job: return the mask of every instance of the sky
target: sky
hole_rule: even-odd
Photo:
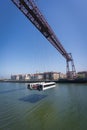
[[[0,0],[0,77],[10,77],[12,73],[13,74],[22,74],[44,72],[50,71],[66,73],[66,61],[64,57],[59,53],[35,27],[21,12],[12,2],[11,0]],[[63,46],[68,53],[72,53],[73,58],[77,73],[79,71],[87,71],[87,0],[35,0],[35,2],[42,13],[48,22]]]

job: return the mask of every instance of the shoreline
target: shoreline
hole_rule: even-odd
[[[87,79],[66,79],[52,80],[30,80],[32,81],[26,80],[14,80],[6,79],[4,80],[0,80],[0,82],[4,82],[15,83],[28,83],[41,82],[50,82],[63,83],[87,83]]]

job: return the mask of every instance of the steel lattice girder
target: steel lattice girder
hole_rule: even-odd
[[[12,0],[13,3],[14,1],[14,3],[24,14],[35,26],[45,37],[47,39],[48,39],[51,44],[66,58],[66,60],[70,61],[72,60],[70,56],[63,47],[59,40],[58,39],[48,23],[47,22],[43,15],[42,15],[40,11],[37,7],[33,0]]]

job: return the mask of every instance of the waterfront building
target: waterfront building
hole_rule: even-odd
[[[47,80],[58,80],[60,77],[60,73],[56,72],[45,72],[44,75],[44,79]]]
[[[31,78],[30,74],[25,74],[24,77],[25,80],[30,80]]]
[[[56,72],[53,72],[52,75],[52,79],[54,80],[58,80],[60,77],[60,73]]]
[[[11,80],[16,80],[16,75],[11,75]]]
[[[16,80],[23,80],[23,76],[20,74],[16,76]]]
[[[25,76],[20,74],[16,75],[11,75],[11,80],[24,80],[25,78]]]
[[[77,75],[78,78],[87,78],[87,71],[80,71],[82,72],[78,72]]]
[[[59,79],[65,79],[66,78],[66,74],[60,73],[59,74]]]
[[[41,73],[29,74],[24,74],[26,75],[21,74],[15,75],[11,75],[11,80],[28,80],[32,81],[39,80],[39,81],[46,80],[57,80],[61,78],[66,78],[66,75],[62,74],[64,73],[54,72],[43,72],[45,73]]]
[[[44,78],[44,77],[43,73],[37,73],[35,74],[34,75],[34,80],[43,80]]]

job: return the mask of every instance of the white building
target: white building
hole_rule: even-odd
[[[30,74],[26,74],[24,79],[26,80],[30,80],[31,78]]]

